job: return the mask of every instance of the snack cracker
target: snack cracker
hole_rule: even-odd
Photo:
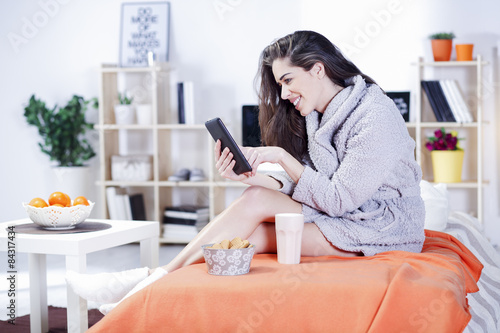
[[[207,248],[216,249],[239,249],[244,248],[251,247],[249,241],[247,240],[243,240],[239,237],[235,237],[234,239],[230,241],[226,239],[220,242],[221,243],[216,243],[209,247]]]

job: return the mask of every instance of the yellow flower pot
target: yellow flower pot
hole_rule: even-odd
[[[454,183],[462,181],[462,170],[464,155],[464,150],[435,150],[431,152],[432,163],[434,176],[434,182],[441,183]]]

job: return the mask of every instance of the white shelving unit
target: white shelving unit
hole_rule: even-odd
[[[100,175],[98,184],[104,203],[100,216],[109,217],[106,199],[106,188],[112,186],[125,188],[130,192],[143,192],[146,202],[146,212],[149,220],[157,221],[161,229],[164,208],[177,203],[180,191],[192,191],[191,200],[199,197],[197,203],[209,206],[211,219],[225,208],[225,189],[230,188],[244,188],[241,183],[227,181],[219,178],[214,170],[213,141],[203,124],[188,125],[178,124],[176,115],[170,110],[169,91],[169,63],[162,63],[152,67],[132,68],[117,67],[116,65],[102,65],[100,75],[99,122],[96,126],[99,134],[100,160]],[[151,138],[152,144],[151,151],[147,153],[152,156],[152,181],[113,181],[111,175],[111,156],[119,154],[119,133],[124,130],[142,133]],[[119,125],[115,123],[114,106],[117,102],[120,83],[130,77],[135,77],[135,84],[126,87],[126,91],[138,91],[147,97],[147,103],[152,105],[153,118],[151,125]],[[168,181],[168,177],[176,172],[179,168],[192,166],[187,161],[187,165],[182,164],[183,159],[189,160],[189,156],[195,156],[207,177],[206,181],[197,182],[187,181],[176,182]],[[168,239],[170,243],[185,243],[185,240]],[[160,242],[168,242],[163,237]]]
[[[474,148],[475,152],[470,151],[470,146],[466,153],[464,164],[471,159],[475,159],[475,172],[466,176],[464,181],[457,183],[448,183],[447,186],[450,190],[457,189],[466,189],[477,190],[476,198],[477,202],[477,211],[476,216],[480,222],[483,218],[483,187],[488,183],[484,180],[483,171],[483,128],[485,124],[483,120],[483,110],[482,73],[483,67],[489,63],[484,61],[480,54],[475,61],[453,61],[425,62],[421,57],[416,64],[417,68],[416,109],[416,113],[415,122],[407,123],[408,130],[413,130],[416,143],[416,160],[423,170],[423,179],[432,182],[431,172],[427,172],[430,161],[430,153],[427,158],[423,158],[426,150],[425,145],[428,136],[423,134],[444,126],[447,130],[454,129],[466,132],[466,138],[475,139],[476,143]],[[471,72],[474,71],[475,89],[472,98],[475,101],[469,105],[475,121],[471,123],[443,122],[429,121],[429,114],[433,114],[432,109],[424,107],[424,99],[420,81],[429,79],[424,70],[429,68],[440,69],[445,72],[444,76],[447,77],[452,74],[452,71],[463,70]],[[467,82],[458,82],[462,87]],[[435,77],[433,79],[440,79]]]

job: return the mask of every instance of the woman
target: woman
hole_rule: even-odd
[[[385,251],[397,250],[420,252],[424,241],[424,205],[420,195],[421,171],[414,158],[414,142],[410,137],[398,109],[370,77],[364,74],[322,35],[309,31],[298,31],[275,41],[263,50],[260,60],[259,119],[264,147],[241,148],[252,166],[252,172],[236,176],[233,170],[235,162],[227,149],[220,151],[220,141],[215,145],[216,167],[223,177],[250,185],[243,195],[212,221],[167,265],[150,272],[147,268],[117,273],[108,273],[91,276],[72,274],[68,275],[68,283],[83,297],[97,301],[118,302],[169,272],[202,259],[202,245],[236,237],[248,238],[259,252],[276,252],[276,240],[273,221],[276,213],[303,213],[305,218],[302,245],[302,256],[337,255],[341,256],[372,255]],[[285,171],[266,175],[255,172],[262,162],[278,163]],[[118,303],[101,306],[101,311],[106,313]]]

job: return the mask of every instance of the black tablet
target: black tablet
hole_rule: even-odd
[[[205,125],[208,130],[215,141],[220,140],[221,142],[221,153],[227,146],[231,152],[236,163],[233,169],[236,174],[241,174],[253,170],[231,135],[224,124],[219,117],[206,121]]]

